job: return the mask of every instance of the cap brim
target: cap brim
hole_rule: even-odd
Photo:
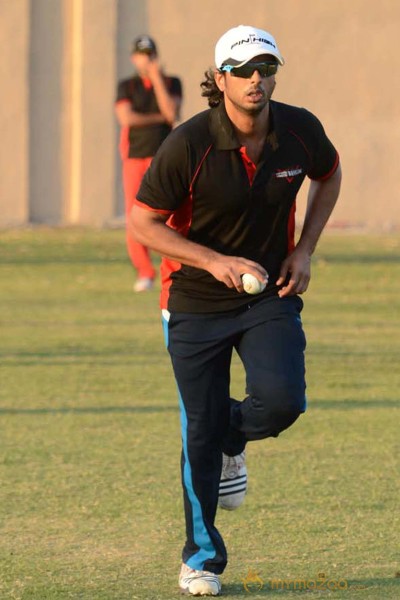
[[[224,60],[224,61],[220,68],[224,65],[228,65],[228,64],[235,67],[240,67],[253,60],[256,56],[260,56],[262,54],[256,54],[256,55],[250,58],[240,62],[240,61],[233,59],[228,59]],[[282,56],[271,52],[267,52],[264,54],[267,54],[276,58],[280,66],[284,66],[285,62]]]
[[[151,54],[156,53],[156,50],[153,48],[133,48],[133,52],[147,54]]]

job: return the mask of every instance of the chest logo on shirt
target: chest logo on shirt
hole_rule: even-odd
[[[292,167],[285,169],[277,169],[275,173],[275,177],[279,179],[284,178],[290,183],[292,182],[295,176],[300,175],[303,171],[303,169],[299,166],[295,166],[297,167]]]

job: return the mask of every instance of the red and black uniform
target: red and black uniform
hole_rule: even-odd
[[[252,162],[239,142],[223,105],[199,114],[174,130],[162,145],[145,176],[135,202],[146,209],[168,215],[168,225],[189,239],[226,255],[244,257],[260,263],[269,273],[269,284],[263,294],[252,296],[230,289],[206,271],[164,259],[162,266],[163,285],[161,303],[163,309],[165,334],[179,390],[183,444],[182,467],[187,540],[183,552],[183,561],[193,569],[222,573],[228,560],[225,545],[214,523],[218,500],[218,488],[223,453],[232,456],[240,454],[248,441],[277,436],[294,422],[305,409],[305,374],[304,361],[305,339],[300,316],[303,303],[299,296],[279,298],[276,283],[282,262],[294,247],[294,220],[296,195],[305,177],[320,180],[328,179],[337,169],[339,158],[317,118],[306,110],[270,101],[271,126],[258,165]],[[233,349],[240,356],[246,372],[246,398],[239,402],[230,397],[230,366]]]
[[[239,143],[223,105],[199,114],[176,129],[163,144],[145,178],[137,196],[137,201],[147,208],[172,215],[167,223],[192,241],[209,247],[223,254],[243,257],[260,263],[269,273],[269,283],[262,296],[277,295],[276,282],[282,262],[294,246],[294,223],[296,195],[306,175],[313,179],[327,179],[338,166],[338,155],[317,118],[306,110],[270,101],[271,128],[257,167],[252,163]],[[218,312],[236,308],[249,302],[249,296],[228,288],[207,272],[164,259],[162,265],[163,286],[162,307],[172,311],[195,312]]]
[[[144,175],[159,147],[171,131],[171,126],[165,123],[136,127],[122,127],[119,146],[121,158],[123,162],[123,177],[126,217],[128,216]],[[116,102],[128,102],[133,111],[143,114],[160,113],[155,94],[150,79],[135,76],[131,78],[119,81]],[[147,248],[131,239],[127,230],[127,242],[128,252],[132,263],[137,270],[139,277],[154,278],[155,272]],[[170,94],[180,98],[182,94],[181,81],[175,77],[165,77],[166,86]]]

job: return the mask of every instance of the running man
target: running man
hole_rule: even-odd
[[[215,523],[217,507],[234,511],[244,501],[247,479],[244,450],[248,442],[276,436],[292,425],[305,410],[305,339],[300,316],[303,305],[300,295],[306,291],[310,280],[311,256],[338,198],[341,176],[338,154],[318,119],[306,110],[271,100],[277,73],[285,63],[272,34],[251,26],[238,26],[224,33],[215,46],[215,68],[207,72],[202,87],[210,107],[175,129],[162,145],[144,179],[133,206],[130,223],[135,239],[163,255],[161,302],[166,338],[178,387],[182,430],[182,476],[186,530],[179,581],[181,591],[194,595],[218,595],[222,589],[219,577],[227,565],[227,550]],[[230,368],[233,349],[238,353],[246,371],[246,396],[240,401],[230,397]],[[297,244],[295,240],[295,200],[306,175],[310,180],[307,214]],[[244,291],[241,276],[248,272],[267,286],[259,295],[249,295]]]

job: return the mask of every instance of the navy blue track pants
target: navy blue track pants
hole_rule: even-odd
[[[170,313],[168,321],[164,319],[164,330],[178,388],[181,414],[182,440],[182,478],[187,537],[182,556],[185,563],[195,569],[222,573],[227,563],[227,552],[222,538],[214,524],[218,502],[219,481],[222,467],[222,452],[232,456],[242,452],[247,442],[275,436],[292,424],[305,409],[305,372],[304,361],[305,339],[300,317],[303,303],[297,296],[282,299],[278,297],[264,298],[237,310],[223,313],[202,314],[186,313]],[[242,402],[230,398],[230,368],[233,349],[238,353],[246,372],[246,396]]]

